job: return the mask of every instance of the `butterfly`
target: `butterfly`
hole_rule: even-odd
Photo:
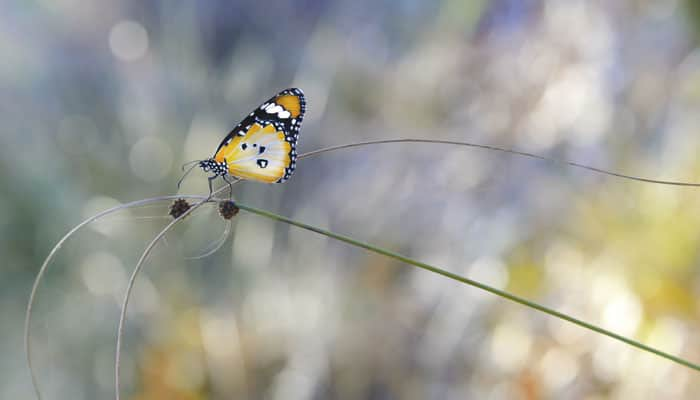
[[[270,183],[279,183],[287,181],[295,169],[297,154],[296,147],[301,125],[306,109],[306,102],[302,89],[290,88],[282,91],[263,103],[241,121],[221,142],[211,158],[197,162],[201,170],[215,174],[208,178],[210,193],[213,180],[221,176],[226,182],[231,183],[226,177],[231,176],[237,180],[249,180]]]

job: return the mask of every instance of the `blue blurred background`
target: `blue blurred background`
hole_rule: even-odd
[[[182,162],[209,157],[225,134],[248,112],[282,88],[298,86],[307,94],[308,111],[300,139],[300,151],[365,140],[408,137],[459,140],[510,147],[652,178],[699,181],[700,52],[696,49],[700,8],[694,0],[361,1],[118,1],[39,0],[0,2],[0,255],[0,398],[33,398],[22,346],[23,314],[32,281],[44,257],[65,232],[81,220],[108,207],[146,197],[175,193]],[[244,213],[236,216],[231,239],[214,256],[188,261],[219,237],[225,225],[211,207],[187,219],[155,249],[135,290],[127,323],[122,388],[125,399],[150,399],[693,399],[700,390],[700,374],[474,289],[313,234]],[[382,246],[539,302],[695,362],[700,362],[699,200],[697,189],[666,187],[626,181],[498,153],[439,145],[401,144],[349,150],[301,160],[292,179],[283,185],[243,183],[234,190],[236,199]],[[32,339],[40,384],[46,399],[103,399],[111,396],[116,322],[127,277],[149,239],[168,222],[168,203],[117,213],[81,231],[62,248],[39,292]],[[199,171],[188,179],[181,193],[206,194],[206,177]]]

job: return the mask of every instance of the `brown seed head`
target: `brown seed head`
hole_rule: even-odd
[[[173,202],[170,208],[169,216],[170,214],[174,219],[179,217],[187,211],[191,206],[185,199],[179,198]]]
[[[219,204],[219,213],[224,219],[229,220],[235,216],[239,212],[239,208],[238,208],[233,200],[229,200],[227,201],[221,201]]]

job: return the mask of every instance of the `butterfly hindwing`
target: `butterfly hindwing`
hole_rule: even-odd
[[[295,88],[290,88],[279,93],[265,102],[246,117],[226,136],[217,149],[214,159],[217,163],[225,162],[228,167],[228,173],[238,178],[261,181],[269,183],[282,182],[289,178],[296,165],[296,145],[300,128],[305,112],[305,100],[302,90]]]
[[[268,183],[278,182],[287,176],[287,170],[292,164],[291,155],[292,145],[286,139],[284,132],[278,131],[273,124],[263,126],[256,122],[251,125],[243,136],[236,135],[228,144],[221,148],[215,157],[215,161],[220,162],[226,161],[229,173],[234,176],[243,179],[260,181]]]

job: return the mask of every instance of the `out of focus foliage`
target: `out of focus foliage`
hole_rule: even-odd
[[[182,162],[209,157],[222,137],[253,107],[283,87],[304,88],[310,105],[300,140],[301,151],[362,140],[407,137],[461,140],[510,147],[647,177],[699,181],[700,52],[696,49],[700,10],[696,2],[636,0],[351,1],[113,1],[42,0],[0,2],[0,255],[0,398],[32,398],[21,343],[23,311],[33,277],[53,244],[79,220],[120,202],[174,192]],[[154,251],[136,288],[127,323],[123,393],[131,399],[458,399],[580,399],[697,398],[699,374],[493,296],[308,233],[240,212],[230,242],[214,256],[190,261],[225,229],[213,207],[188,218]],[[437,145],[380,145],[301,160],[293,178],[283,185],[245,184],[236,186],[236,199],[374,243],[529,298],[696,362],[700,362],[699,191],[631,182],[502,154]],[[111,397],[115,333],[119,302],[130,271],[147,242],[168,220],[168,203],[119,213],[89,227],[67,243],[40,289],[33,338],[40,383],[47,399],[94,399]],[[198,172],[185,181],[184,193],[206,193],[206,178]]]

